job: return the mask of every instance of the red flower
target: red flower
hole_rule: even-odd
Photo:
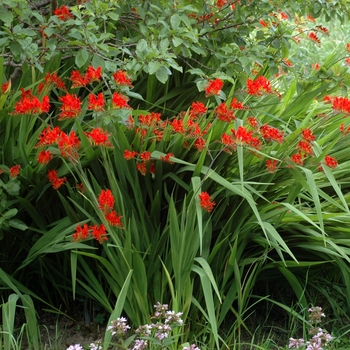
[[[258,123],[257,119],[253,117],[248,117],[247,120],[249,125],[255,129],[257,128],[259,124]]]
[[[106,234],[106,229],[104,225],[102,223],[100,226],[96,225],[95,224],[92,228],[92,234],[96,240],[98,240],[100,244],[104,243],[102,242],[109,239],[107,237]]]
[[[202,151],[206,148],[206,142],[204,138],[200,137],[198,137],[195,141],[194,145],[197,149],[197,150],[201,152]]]
[[[7,82],[3,84],[2,83],[1,90],[4,95],[5,94],[9,92],[11,88],[11,85],[9,80],[8,82]]]
[[[317,28],[317,29],[323,33],[327,35],[329,35],[329,30],[326,28],[320,25],[319,25],[315,27]]]
[[[350,51],[350,43],[347,43],[346,45],[346,49],[349,53]]]
[[[22,87],[21,89],[22,95],[20,101],[15,103],[15,110],[12,114],[33,114],[48,113],[50,108],[49,98],[48,96],[44,96],[42,102],[35,96],[32,96],[31,91],[32,90],[29,90],[25,91]]]
[[[299,165],[302,166],[303,164],[304,163],[302,154],[298,153],[294,154],[293,154],[291,158],[291,159],[294,163]]]
[[[128,105],[128,98],[119,94],[115,92],[114,93],[112,97],[112,104],[114,108],[123,108],[128,109],[132,108]]]
[[[140,114],[138,118],[139,123],[143,126],[152,127],[154,127],[157,123],[161,122],[161,114],[159,113],[152,112],[149,114],[144,115]]]
[[[286,13],[282,12],[280,12],[281,19],[283,20],[287,20],[289,17]]]
[[[223,81],[220,79],[216,78],[215,80],[209,80],[207,85],[205,89],[206,96],[219,95],[221,90],[224,85]]]
[[[138,154],[136,151],[133,151],[125,150],[123,156],[126,160],[130,160],[135,158]]]
[[[313,18],[309,13],[307,17],[309,21],[315,22],[315,18]]]
[[[182,119],[174,119],[170,124],[173,128],[176,133],[184,134],[186,132],[184,128],[183,121]]]
[[[267,80],[264,76],[260,76],[255,79],[256,80],[249,79],[247,80],[247,84],[248,94],[253,95],[260,96],[264,93],[272,93],[271,84],[269,80]]]
[[[350,57],[349,57],[345,59],[346,64],[350,66]]]
[[[62,157],[67,158],[73,161],[77,160],[78,158],[78,153],[77,151],[80,147],[80,141],[77,136],[76,137],[75,131],[72,131],[69,136],[63,132],[61,132],[60,136],[57,142],[58,147],[61,153]]]
[[[62,101],[61,112],[59,116],[58,120],[63,120],[69,118],[77,117],[81,111],[81,102],[79,97],[78,97],[74,94],[66,94],[65,96],[59,97],[59,100]]]
[[[116,211],[111,211],[105,215],[106,220],[108,221],[110,225],[122,228],[124,227],[121,221],[121,216],[116,214]]]
[[[205,105],[201,102],[193,102],[191,105],[191,110],[190,108],[189,114],[192,118],[196,118],[206,113],[207,111],[207,109]]]
[[[88,66],[88,67],[85,74],[85,79],[90,83],[94,81],[98,81],[102,76],[102,69],[100,66],[95,69],[94,67],[90,66]]]
[[[88,238],[89,232],[89,226],[85,223],[83,226],[83,227],[79,225],[76,227],[76,230],[74,234],[72,235],[74,242],[77,242],[83,239],[84,239]]]
[[[214,201],[210,201],[210,195],[206,192],[201,192],[203,193],[199,194],[200,204],[201,207],[205,210],[209,212],[210,212],[213,210],[215,203]]]
[[[223,6],[227,3],[227,0],[217,0],[216,6],[221,10]]]
[[[173,153],[168,153],[164,156],[160,156],[160,160],[162,160],[164,162],[169,162],[167,163],[173,164],[173,163],[170,159],[170,158],[175,156],[174,155]]]
[[[337,160],[335,158],[328,155],[326,155],[324,159],[326,165],[331,168],[336,168],[338,164]]]
[[[58,177],[57,170],[49,170],[48,173],[48,178],[50,182],[51,182],[54,189],[56,190],[63,185],[66,181],[66,177],[60,178]]]
[[[45,77],[44,79],[44,83],[41,83],[38,88],[39,93],[41,92],[44,86],[49,86],[49,88],[52,84],[54,85],[58,88],[66,91],[66,87],[64,82],[58,77],[56,72],[52,73],[48,72]]]
[[[39,138],[39,142],[37,143],[36,148],[43,146],[46,146],[51,145],[58,142],[58,140],[62,132],[58,126],[52,129],[51,128],[50,126],[42,130]]]
[[[307,128],[307,129],[302,130],[302,136],[305,141],[310,142],[314,141],[315,139],[315,137],[310,129]]]
[[[151,152],[145,151],[141,153],[140,156],[141,160],[144,162],[148,162],[150,160],[151,156]]]
[[[310,39],[319,45],[321,44],[321,42],[318,37],[316,33],[314,32],[310,32],[309,35],[309,39]]]
[[[99,202],[98,208],[104,212],[104,213],[108,213],[109,211],[113,210],[114,204],[114,197],[111,190],[107,189],[109,190],[102,190],[98,198],[98,204]]]
[[[227,105],[224,102],[215,108],[215,109],[214,113],[217,118],[225,122],[231,122],[235,120],[236,118],[232,110],[228,109]]]
[[[313,69],[318,70],[320,69],[320,65],[317,63],[313,63],[312,66]]]
[[[147,171],[146,163],[144,162],[138,162],[136,165],[138,171],[144,176],[146,175]]]
[[[277,129],[270,126],[266,124],[264,124],[259,129],[261,133],[263,138],[269,141],[269,140],[273,140],[281,144],[283,141],[283,133],[281,132]]]
[[[94,145],[100,146],[104,146],[109,148],[113,148],[113,146],[110,141],[108,141],[109,134],[105,131],[100,128],[95,128],[90,132],[85,132],[85,135],[89,138],[90,142]]]
[[[129,77],[126,72],[122,70],[117,70],[113,75],[114,80],[117,85],[123,86],[127,86],[132,87],[131,79]]]
[[[268,27],[267,26],[266,22],[262,19],[258,22],[264,27]]]
[[[73,70],[71,73],[71,81],[73,82],[72,87],[72,88],[85,87],[88,83],[88,81],[85,76],[82,75],[79,71]]]
[[[56,15],[59,19],[64,21],[68,19],[73,18],[73,16],[68,7],[64,6],[63,6],[56,8],[54,11],[54,15]]]
[[[104,109],[105,100],[104,99],[103,93],[99,93],[98,96],[94,95],[95,94],[90,94],[88,98],[89,102],[88,107],[89,110],[99,111],[103,111]]]
[[[332,102],[332,108],[343,113],[350,113],[350,99],[343,97],[334,97],[332,98],[328,96],[325,96],[324,100]],[[328,98],[328,100],[325,99]]]
[[[277,160],[273,159],[275,160],[267,159],[266,162],[266,166],[269,173],[274,173],[276,171],[277,165]]]
[[[10,173],[10,175],[12,178],[16,178],[19,174],[21,169],[21,165],[17,165],[13,166],[9,169]]]
[[[252,137],[252,131],[247,131],[245,127],[241,126],[239,126],[237,130],[231,129],[231,131],[234,135],[236,139],[236,143],[240,145],[249,144],[251,143]]]
[[[313,155],[313,152],[312,147],[310,143],[305,141],[300,141],[297,146],[297,147],[300,151],[301,152],[305,154]]]
[[[52,159],[52,155],[50,151],[47,151],[43,150],[39,153],[38,158],[38,162],[41,164],[48,164],[48,162]]]
[[[237,109],[242,110],[247,108],[243,106],[242,102],[237,102],[237,98],[234,98],[231,103],[231,107],[234,109]]]

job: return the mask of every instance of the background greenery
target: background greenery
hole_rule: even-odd
[[[348,138],[339,132],[340,125],[347,122],[347,114],[338,114],[322,100],[325,95],[347,96],[349,77],[346,25],[337,26],[347,20],[347,2],[313,1],[231,1],[219,8],[215,2],[136,1],[132,6],[122,1],[69,3],[73,18],[63,21],[53,15],[49,4],[2,0],[4,11],[0,19],[0,74],[3,84],[11,80],[11,88],[0,95],[0,163],[4,173],[0,175],[1,253],[0,281],[3,301],[2,328],[5,346],[10,349],[17,299],[25,306],[28,325],[32,325],[29,341],[35,350],[38,346],[34,306],[84,318],[84,322],[93,321],[94,308],[102,307],[106,314],[125,315],[134,328],[146,322],[156,302],[170,303],[173,310],[184,312],[185,326],[174,348],[194,339],[201,349],[232,348],[253,337],[258,314],[264,314],[267,326],[277,317],[282,342],[287,343],[288,336],[296,336],[297,324],[304,321],[310,304],[321,303],[332,322],[333,333],[341,338],[347,329],[350,301],[347,291],[350,286],[349,273]],[[66,83],[69,91],[83,99],[83,111],[75,121],[58,122],[59,100],[66,92],[55,88],[49,91],[52,107],[48,116],[12,115],[21,87],[37,91],[47,72],[56,72]],[[41,131],[48,125],[59,126],[67,133],[75,131],[82,141],[78,164],[60,157],[58,148],[52,149],[56,156],[49,164],[69,181],[56,192],[47,180],[47,168],[37,162],[37,142]],[[246,124],[249,116],[257,118],[259,125],[268,124],[284,132],[284,143],[265,141],[260,151],[240,146],[231,154],[223,151],[219,141],[222,133]],[[95,114],[87,110],[88,92],[104,92],[108,104],[116,87],[111,74],[122,68],[133,78],[133,88],[123,88],[132,110],[110,108],[104,113]],[[205,136],[206,149],[200,153],[193,145],[195,138],[174,133],[170,122],[181,115],[188,119],[191,102],[203,101],[209,111],[197,121],[202,131],[212,122]],[[138,127],[140,115],[158,111],[167,124],[162,141],[156,143],[150,127],[144,140],[125,121],[131,113]],[[98,207],[97,199],[102,189],[112,189],[117,207],[123,218],[124,230],[109,226]],[[77,225],[85,222],[104,223],[108,229],[108,241],[101,245],[92,240],[73,242],[72,236]],[[304,128],[310,128],[316,137],[313,146],[314,157],[301,166],[292,166],[290,158]],[[86,88],[71,88],[70,72],[77,69],[83,74],[89,65],[102,67],[104,78]],[[135,162],[123,159],[124,150],[150,151],[157,171],[144,177],[137,171]],[[235,111],[236,120],[228,125],[214,117],[214,110],[222,102],[231,103],[234,96],[248,109]],[[258,97],[247,94],[246,81],[260,75],[266,76],[278,94],[268,94]],[[108,130],[114,149],[91,147],[84,132],[98,126]],[[204,91],[209,79],[224,79],[225,86],[219,96],[206,97]],[[210,214],[201,209],[197,195],[202,191],[208,191],[217,204]],[[327,153],[337,158],[339,165],[333,170],[324,165],[318,169]],[[278,159],[277,172],[267,172],[266,159]],[[9,176],[9,167],[21,164],[21,173],[15,180]],[[322,40],[319,46],[307,37],[312,30]],[[175,154],[170,165],[159,160],[166,153]],[[84,183],[85,193],[78,190],[77,183]],[[328,37],[317,25],[329,28]],[[319,71],[312,67],[316,62],[320,65]]]

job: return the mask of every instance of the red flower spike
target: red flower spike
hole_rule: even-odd
[[[150,161],[151,156],[151,152],[145,151],[141,153],[140,152],[140,157],[143,162],[147,162]]]
[[[61,113],[59,115],[58,120],[63,120],[69,118],[77,117],[80,114],[81,110],[81,102],[79,97],[78,97],[74,94],[67,94],[59,98],[59,99],[62,103],[61,109]]]
[[[121,216],[116,214],[116,211],[111,211],[105,215],[106,220],[108,221],[110,225],[115,226],[120,228],[124,228],[124,227],[121,221]]]
[[[146,163],[142,162],[138,162],[136,165],[137,170],[144,176],[146,175],[147,171]]]
[[[54,189],[56,190],[63,185],[66,181],[66,177],[60,178],[58,177],[57,170],[49,170],[48,173],[48,178],[50,182],[51,182]]]
[[[42,102],[35,96],[32,96],[31,90],[29,90],[25,91],[22,87],[21,90],[22,95],[20,101],[15,103],[15,110],[12,114],[35,114],[48,113],[50,108],[49,98],[48,96],[44,96]]]
[[[276,171],[277,167],[277,160],[275,160],[267,159],[266,162],[266,167],[269,173],[274,173]]]
[[[82,75],[79,71],[73,70],[71,73],[71,81],[73,82],[72,87],[72,88],[85,87],[88,83],[88,81],[85,76]]]
[[[189,114],[192,118],[196,118],[201,116],[205,114],[207,111],[207,109],[205,105],[201,102],[193,102],[191,105],[191,110],[190,108]]]
[[[74,18],[68,7],[64,6],[62,6],[57,8],[56,8],[53,13],[57,16],[60,20],[65,21],[68,19]]]
[[[52,159],[52,155],[50,151],[47,151],[43,150],[39,153],[38,157],[38,161],[39,163],[44,165],[50,163],[48,162]]]
[[[113,148],[113,147],[112,143],[108,140],[109,134],[105,131],[100,128],[95,128],[90,132],[85,132],[85,134],[88,138],[91,144],[98,146],[103,146],[109,148]]]
[[[266,124],[265,124],[261,126],[259,130],[262,135],[262,137],[268,141],[273,140],[281,144],[283,141],[284,134],[277,129],[270,126]]]
[[[304,162],[302,154],[298,153],[292,155],[291,159],[294,163],[298,165],[303,166]]]
[[[77,226],[76,229],[75,233],[73,234],[72,235],[74,242],[76,242],[80,241],[84,239],[87,239],[89,235],[89,226],[85,223],[82,228],[82,226],[80,225]]]
[[[175,156],[174,155],[173,153],[168,153],[164,156],[160,156],[160,160],[164,162],[166,162],[171,164],[175,163],[171,161],[170,158]]]
[[[215,80],[209,80],[205,90],[206,97],[214,95],[219,95],[221,90],[224,85],[223,81],[220,79],[216,78]]]
[[[88,109],[90,110],[99,111],[103,111],[104,109],[105,100],[103,94],[104,93],[99,93],[97,96],[93,94],[90,94],[88,98],[89,103],[88,105]]]
[[[57,142],[58,147],[61,153],[62,157],[75,161],[77,160],[79,156],[77,151],[80,147],[80,141],[76,135],[74,130],[73,130],[69,136],[63,132],[61,132],[60,136]]]
[[[259,125],[257,119],[253,117],[248,117],[247,119],[248,123],[252,128],[257,129]]]
[[[325,163],[328,167],[333,168],[333,169],[337,167],[338,163],[336,159],[335,158],[328,155],[326,155],[324,159]]]
[[[197,150],[201,152],[202,151],[205,149],[206,149],[206,142],[204,138],[200,137],[196,139],[194,145],[197,149]]]
[[[223,6],[227,4],[227,0],[217,0],[216,6],[221,10]]]
[[[89,83],[100,80],[102,77],[102,69],[100,66],[95,69],[94,67],[90,66],[88,66],[88,67],[85,74],[85,78],[88,82]]]
[[[270,81],[268,80],[263,76],[258,76],[255,80],[249,79],[247,81],[247,86],[248,94],[257,96],[261,96],[264,93],[272,93],[272,90]]]
[[[305,141],[300,141],[297,146],[297,147],[302,154],[309,155],[313,155],[313,152],[312,147],[310,143]]]
[[[307,129],[302,130],[302,136],[305,141],[310,142],[314,141],[315,139],[315,137],[310,129],[307,128]]]
[[[156,168],[155,163],[153,160],[150,165],[149,170],[151,174],[155,174],[156,172]]]
[[[124,159],[129,160],[133,159],[139,154],[135,151],[133,151],[125,150],[123,155]]]
[[[1,90],[2,94],[5,94],[9,92],[11,88],[11,86],[10,81],[7,82],[1,85]]]
[[[114,197],[111,190],[107,189],[109,190],[102,190],[98,198],[98,203],[99,203],[98,207],[103,213],[107,213],[113,210],[114,204]]]
[[[39,139],[39,141],[35,147],[38,148],[38,147],[51,145],[58,142],[59,139],[62,132],[60,128],[58,126],[52,129],[51,128],[50,126],[42,130]]]
[[[101,226],[95,225],[91,228],[92,230],[91,234],[92,234],[95,239],[101,244],[104,242],[102,241],[108,240],[107,236],[106,235],[106,229],[104,225],[103,224],[99,225]]]
[[[219,106],[218,105],[215,109],[214,113],[217,118],[225,122],[229,122],[227,123],[234,121],[236,118],[233,111],[229,109],[228,108],[226,104],[226,103],[222,102]]]
[[[309,14],[308,13],[307,19],[312,22],[315,22],[315,18],[314,18]]]
[[[309,40],[310,39],[319,45],[321,44],[321,42],[316,33],[314,32],[310,32],[308,38],[309,36]]]
[[[13,166],[9,169],[10,173],[10,175],[12,178],[16,178],[19,174],[21,169],[21,165],[17,165]]]
[[[132,87],[131,79],[129,77],[126,72],[122,70],[118,70],[112,75],[116,84],[121,86],[125,86]]]
[[[114,108],[128,109],[132,109],[131,108],[128,104],[128,98],[115,92],[114,93],[112,97],[112,104]]]
[[[266,22],[262,19],[258,22],[264,27],[268,27],[267,26]]]
[[[173,128],[176,133],[178,133],[182,134],[186,133],[185,128],[184,130],[183,120],[181,119],[174,119],[170,124]]]
[[[231,103],[231,108],[236,109],[243,110],[247,108],[243,106],[242,102],[237,102],[237,98],[234,98]]]
[[[210,201],[210,195],[206,192],[201,192],[203,193],[199,194],[200,204],[201,207],[208,212],[210,212],[213,210],[215,203],[214,201]]]
[[[350,43],[347,43],[346,45],[346,49],[349,53],[350,51]]]

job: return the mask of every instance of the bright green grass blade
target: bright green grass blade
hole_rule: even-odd
[[[211,282],[209,277],[204,269],[198,266],[194,265],[192,268],[193,271],[197,273],[200,277],[203,292],[206,306],[207,314],[203,315],[207,317],[207,319],[211,326],[211,331],[215,340],[216,345],[217,349],[220,349],[217,322],[215,312],[214,302],[212,292]]]
[[[121,313],[122,313],[129,288],[129,286],[131,278],[133,272],[131,269],[127,276],[121,290],[114,308],[113,312],[112,312],[107,324],[109,326],[113,320],[115,320],[120,317]],[[111,342],[112,336],[111,331],[106,330],[103,343],[103,348],[106,349],[108,348]]]
[[[21,298],[22,303],[24,307],[25,314],[26,320],[27,333],[28,341],[30,345],[30,348],[33,348],[34,350],[39,349],[39,326],[37,320],[37,318],[33,301],[29,295],[22,295]]]
[[[2,316],[3,326],[2,324],[3,330],[4,346],[4,350],[10,350],[12,349],[14,329],[15,316],[16,314],[17,300],[19,299],[19,295],[17,294],[11,294],[8,299],[8,300],[2,307]]]

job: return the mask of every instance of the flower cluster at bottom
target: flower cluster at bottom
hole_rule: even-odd
[[[327,331],[317,326],[321,321],[322,317],[325,317],[325,315],[322,311],[322,308],[317,306],[318,307],[313,307],[308,309],[309,313],[309,322],[311,326],[309,332],[311,337],[307,342],[302,338],[298,339],[290,338],[289,349],[298,349],[302,348],[306,346],[306,350],[324,350],[324,347],[327,347],[332,339],[332,337]]]

